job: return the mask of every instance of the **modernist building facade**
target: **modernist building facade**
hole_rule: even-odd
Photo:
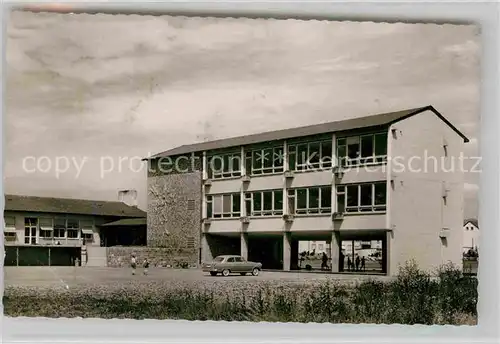
[[[463,204],[463,172],[460,168],[442,170],[441,161],[447,164],[459,157],[467,138],[431,106],[303,127],[182,146],[148,158],[148,245],[180,247],[190,251],[193,260],[208,261],[218,254],[240,254],[247,259],[262,261],[264,268],[290,270],[298,267],[299,241],[325,241],[333,272],[340,272],[342,241],[378,241],[382,243],[382,272],[395,275],[398,266],[413,258],[423,269],[432,269],[448,261],[461,265]],[[438,168],[428,166],[435,159]]]
[[[125,200],[113,202],[14,195],[5,195],[4,224],[4,242],[6,249],[6,265],[71,265],[77,258],[85,264],[96,266],[106,266],[106,247],[110,244],[137,244],[137,240],[142,237],[135,231],[127,234],[127,228],[123,226],[123,222],[131,221],[136,224],[142,220],[143,234],[143,244],[146,245],[146,228],[145,223],[146,213],[135,206],[127,204]],[[117,235],[112,228],[119,228],[121,232]],[[120,192],[121,197],[128,192]],[[128,238],[132,238],[132,242],[128,242]]]

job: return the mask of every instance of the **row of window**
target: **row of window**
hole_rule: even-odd
[[[336,212],[377,212],[386,210],[386,182],[381,182],[364,184],[336,186],[336,195],[337,205]],[[319,187],[298,188],[288,190],[286,200],[288,204],[289,214],[326,214],[332,212],[332,186],[317,186]],[[283,190],[267,190],[244,193],[244,204],[246,216],[274,216],[283,214]],[[206,197],[208,218],[230,218],[242,216],[242,205],[240,193],[212,195]]]
[[[82,220],[67,218],[38,218],[26,217],[24,221],[25,238],[24,240],[26,244],[36,244],[37,240],[37,232],[40,238],[49,239],[80,239],[80,233],[82,233],[81,237],[91,241],[93,236],[94,222],[91,220]],[[4,217],[6,228],[16,228],[16,221],[15,217],[9,216]]]
[[[337,139],[337,149],[336,156],[341,166],[355,166],[365,164],[386,162],[387,157],[387,133],[383,132]],[[303,171],[315,169],[319,170],[333,168],[332,140],[327,139],[322,141],[288,144],[288,165],[286,169],[292,171]],[[248,174],[252,176],[280,173],[285,171],[283,146],[276,146],[259,149],[255,149],[246,151],[244,164]],[[208,178],[219,179],[241,176],[241,152],[235,152],[208,156],[207,163]]]

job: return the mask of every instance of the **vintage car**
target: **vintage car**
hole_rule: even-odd
[[[223,276],[227,276],[232,273],[238,273],[242,275],[245,275],[250,272],[253,276],[257,276],[260,272],[262,268],[262,264],[261,263],[246,261],[243,257],[236,255],[222,255],[216,257],[212,262],[203,264],[202,267],[203,272],[209,272],[212,276],[216,276],[218,274],[222,274]]]

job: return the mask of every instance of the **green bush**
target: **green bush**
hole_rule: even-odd
[[[272,283],[244,281],[238,286],[234,285],[229,286],[224,282],[203,288],[193,285],[183,286],[161,283],[146,283],[114,287],[92,286],[79,289],[44,290],[15,287],[6,287],[4,295],[4,311],[7,316],[50,317],[88,317],[111,318],[211,320],[240,321],[319,322],[342,323],[389,323],[412,324],[470,324],[476,322],[477,282],[475,278],[463,276],[460,270],[451,265],[442,267],[435,278],[419,269],[411,262],[401,268],[396,279],[388,282],[369,280],[350,286],[333,281],[304,284],[279,282],[279,287]]]

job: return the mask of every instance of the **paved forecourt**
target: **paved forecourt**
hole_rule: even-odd
[[[209,282],[215,281],[222,283],[227,280],[254,281],[276,281],[306,283],[310,281],[332,280],[351,283],[355,281],[367,279],[388,280],[387,276],[377,276],[346,274],[314,273],[306,272],[274,272],[264,271],[258,276],[250,276],[232,275],[228,277],[217,276],[213,277],[197,269],[178,269],[156,268],[150,269],[147,276],[143,275],[141,269],[137,270],[136,275],[132,275],[132,270],[128,268],[105,268],[83,267],[4,267],[5,287],[14,286],[37,287],[48,287],[98,285],[102,286],[116,284],[126,285],[128,283],[169,282],[167,281],[197,284],[204,281]]]

